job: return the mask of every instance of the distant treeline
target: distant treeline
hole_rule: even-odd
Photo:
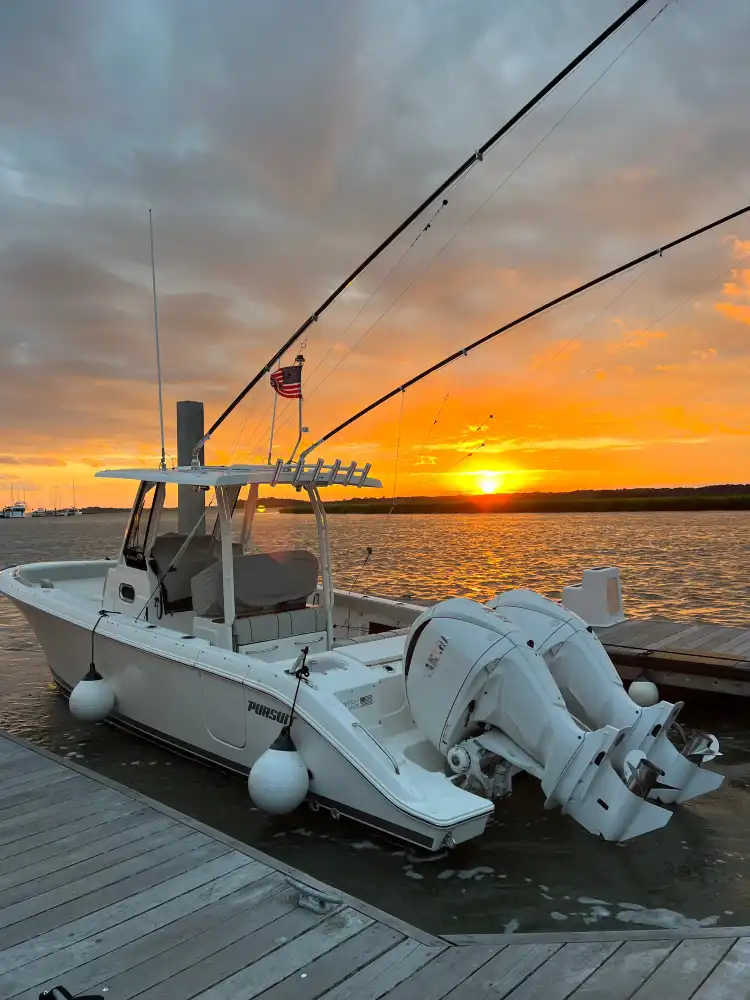
[[[541,492],[468,496],[402,497],[395,498],[365,496],[339,501],[329,501],[324,504],[329,513],[381,514],[391,512],[403,514],[542,513],[653,511],[750,510],[750,484],[727,484],[697,487],[582,490],[555,493]],[[310,513],[309,501],[270,496],[261,498],[260,503],[268,509],[284,513]],[[128,508],[88,507],[86,513],[109,513],[120,512]]]
[[[556,513],[579,512],[658,511],[750,510],[750,484],[731,484],[699,487],[625,489],[613,490],[580,490],[563,493],[523,493],[474,496],[427,497],[381,498],[365,497],[324,503],[329,513],[381,514],[390,512],[406,514],[453,513]],[[268,508],[275,508],[284,513],[309,513],[310,505],[307,501],[269,498],[262,501]]]

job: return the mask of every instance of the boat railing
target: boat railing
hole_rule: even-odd
[[[365,725],[358,721],[352,722],[352,727],[360,729],[370,737],[370,738],[388,758],[393,765],[397,775],[400,775],[400,769],[398,763],[394,757],[370,731]]]

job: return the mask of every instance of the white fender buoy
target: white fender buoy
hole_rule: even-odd
[[[659,702],[659,692],[657,687],[653,682],[641,679],[633,681],[628,688],[628,693],[631,699],[639,706],[643,708],[651,707],[655,705]]]
[[[111,712],[115,704],[115,694],[110,683],[102,678],[92,662],[87,673],[74,687],[69,698],[69,708],[73,716],[80,721],[89,722],[100,722]]]
[[[302,803],[309,791],[309,777],[307,768],[291,737],[289,727],[284,727],[274,742],[253,764],[248,779],[248,789],[251,799],[258,808],[270,814],[279,815],[290,813]]]

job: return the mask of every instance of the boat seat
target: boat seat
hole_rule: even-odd
[[[164,610],[168,612],[192,609],[191,581],[194,576],[213,564],[220,556],[220,543],[211,535],[195,535],[190,541],[186,549],[173,569],[169,570],[170,564],[185,542],[187,535],[175,531],[157,536],[152,546],[149,556],[151,567],[159,579],[163,579]]]
[[[320,606],[310,606],[295,610],[263,614],[237,618],[234,624],[234,633],[236,641],[239,646],[325,631],[326,623],[325,609]]]
[[[298,608],[305,611],[305,602],[317,589],[319,567],[317,557],[305,550],[284,550],[275,552],[233,556],[235,616],[256,615]],[[215,617],[224,615],[222,567],[220,562],[216,562],[194,575],[191,581],[191,592],[194,611],[200,616]]]

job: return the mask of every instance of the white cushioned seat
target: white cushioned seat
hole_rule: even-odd
[[[280,611],[304,606],[307,599],[316,591],[318,578],[318,559],[307,550],[286,550],[275,552],[233,556],[235,615],[258,614],[265,611]],[[199,615],[207,617],[223,616],[223,585],[221,563],[216,562],[195,575],[191,581],[191,591],[194,611]]]
[[[234,635],[239,646],[325,631],[326,624],[325,609],[319,606],[312,606],[299,609],[237,618],[234,624]]]
[[[186,534],[170,532],[157,536],[151,549],[150,558],[154,563],[157,576],[162,579],[166,600],[166,611],[178,604],[188,609],[192,606],[191,593],[191,581],[194,576],[213,564],[220,555],[220,543],[211,535],[197,535],[193,537],[174,568],[169,570],[170,564],[186,540]]]

